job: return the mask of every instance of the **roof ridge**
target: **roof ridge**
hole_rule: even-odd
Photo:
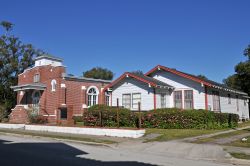
[[[170,68],[165,66],[159,65],[156,66],[152,69],[146,73],[145,74],[145,75],[149,75],[156,71],[157,69],[162,69],[177,75],[184,77],[188,79],[190,79],[194,81],[199,82],[208,86],[211,86],[217,88],[215,87],[219,87],[223,89],[224,87],[224,90],[228,90],[235,91],[235,93],[243,94],[248,95],[248,94],[242,91],[234,89],[234,88],[229,87],[224,84],[219,83],[215,81],[208,79],[204,79],[199,77],[195,75],[180,71],[180,70]]]

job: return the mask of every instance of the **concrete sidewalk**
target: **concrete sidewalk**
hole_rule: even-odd
[[[247,126],[245,127],[232,129],[224,131],[214,133],[210,134],[203,135],[199,136],[192,137],[181,139],[183,141],[189,142],[193,142],[197,140],[197,139],[206,138],[212,137],[215,136],[222,134],[224,134],[240,130],[249,129],[250,127],[250,126]]]

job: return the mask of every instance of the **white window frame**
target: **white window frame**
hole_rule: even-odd
[[[132,104],[131,102],[132,106],[133,109],[138,109],[138,105],[139,101],[141,105],[141,94],[142,93],[132,93]],[[140,97],[135,98],[134,96],[136,95],[139,95]],[[133,101],[138,100],[135,102]]]
[[[132,98],[130,93],[124,93],[126,94],[122,94],[122,105],[124,108],[131,109],[131,98]],[[127,102],[125,104],[125,98],[124,97],[125,95],[129,96],[129,101],[128,99],[129,103],[128,105]],[[128,106],[128,107],[127,108],[127,106]]]
[[[177,90],[173,92],[174,108],[175,107],[176,108],[183,109],[183,97],[182,90]],[[176,101],[177,101],[175,97],[177,95],[175,95],[177,92],[181,94],[181,99],[177,100],[180,101],[181,101],[181,107],[179,108],[180,107],[176,107]]]
[[[105,105],[110,106],[111,104],[111,93],[109,92],[105,92]]]
[[[166,94],[164,93],[160,93],[160,100],[161,108],[166,108]]]
[[[88,107],[90,107],[94,105],[97,105],[98,103],[99,90],[98,89],[96,86],[90,86],[87,91],[86,93],[87,95],[87,103]],[[92,93],[88,92],[92,89],[94,89],[96,93],[90,92]]]
[[[55,79],[54,78],[51,82],[51,91],[54,92],[56,91],[56,85],[57,83]]]
[[[184,90],[184,97],[183,95],[184,103],[183,101],[184,105],[184,109],[194,109],[194,100],[193,102],[194,98],[194,95],[193,90]],[[186,96],[186,92],[191,92],[192,96],[192,98],[191,99],[187,99]],[[186,103],[187,102],[191,102],[191,106],[193,106],[191,108],[187,108]]]
[[[35,74],[33,78],[33,82],[36,83],[40,82],[40,74],[36,73],[38,74]]]

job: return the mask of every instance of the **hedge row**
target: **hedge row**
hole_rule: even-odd
[[[141,126],[144,128],[151,128],[174,129],[188,129],[192,128],[199,129],[216,129],[232,127],[236,127],[239,118],[237,114],[219,113],[215,113],[211,111],[201,110],[182,110],[174,108],[166,108],[164,109],[159,109],[141,113]],[[84,126],[89,126],[114,127],[118,127],[118,120],[119,122],[119,127],[138,127],[139,117],[139,112],[133,112],[127,109],[121,108],[108,107],[103,105],[98,105],[90,108],[84,113],[82,117],[74,117],[75,122],[83,122]]]

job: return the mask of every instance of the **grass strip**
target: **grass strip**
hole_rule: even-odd
[[[146,129],[146,135],[153,134],[159,134],[161,135],[157,137],[152,139],[147,139],[143,142],[146,142],[159,141],[159,142],[172,140],[177,139],[179,139],[191,137],[198,136],[206,134],[209,134],[221,131],[222,130],[210,130],[192,129]]]
[[[227,133],[225,133],[217,135],[210,137],[197,139],[197,140],[192,143],[207,143],[215,141],[215,140],[225,138],[234,136],[239,135],[246,133],[249,133],[250,131],[250,129],[242,129],[244,130],[239,130]]]
[[[250,136],[245,138],[248,140],[244,141],[243,141],[240,139],[236,141],[234,141],[229,144],[226,145],[231,146],[241,147],[250,148]]]
[[[229,154],[235,158],[242,159],[250,160],[250,155],[243,153],[238,153],[232,152]]]

